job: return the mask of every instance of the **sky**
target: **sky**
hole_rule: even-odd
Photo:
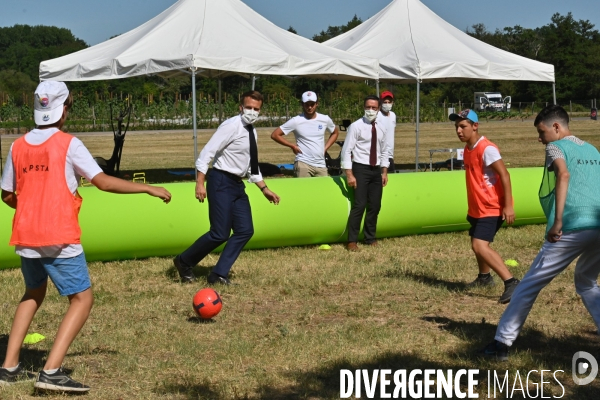
[[[91,46],[132,29],[152,18],[176,2],[175,0],[106,0],[98,1],[76,0],[56,0],[52,2],[37,0],[4,0],[0,17],[0,28],[17,24],[40,25],[51,25],[70,29],[74,35]],[[517,25],[527,28],[535,28],[548,24],[552,15],[557,12],[564,15],[571,11],[576,20],[588,20],[600,31],[600,7],[597,0],[502,0],[478,2],[473,0],[421,0],[424,4],[441,17],[463,31],[477,23],[483,23],[489,31]],[[300,35],[310,38],[331,25],[343,25],[356,15],[365,21],[389,4],[393,0],[242,0],[249,6],[275,24],[285,29],[292,25]]]

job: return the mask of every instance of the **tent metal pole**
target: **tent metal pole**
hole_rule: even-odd
[[[192,69],[192,98],[193,112],[193,128],[194,150],[194,164],[197,159],[197,116],[196,93],[196,70],[194,66]],[[196,177],[198,172],[195,167]]]
[[[552,104],[556,105],[557,104],[556,97],[555,82],[552,83],[553,97],[553,101],[554,103]]]
[[[376,94],[379,98],[380,93],[379,80],[377,80],[376,83]]]
[[[220,77],[218,80],[218,92],[219,112],[219,116],[218,121],[219,119],[219,126],[222,122],[222,113],[223,115],[222,108],[222,81]]]
[[[420,80],[417,80],[417,91],[416,114],[416,156],[415,171],[418,172],[419,170],[419,132],[420,110]]]
[[[256,75],[253,74],[252,77],[252,85],[251,89],[254,90],[255,90]]]

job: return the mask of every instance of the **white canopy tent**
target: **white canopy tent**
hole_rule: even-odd
[[[554,101],[556,104],[554,66],[519,56],[484,43],[459,30],[441,18],[418,0],[395,0],[371,18],[355,28],[324,43],[331,47],[351,52],[355,54],[378,59],[380,63],[380,79],[405,83],[417,83],[416,146],[416,167],[418,171],[420,83],[425,80],[431,82],[448,82],[468,80],[515,80],[553,82]]]
[[[197,154],[195,77],[200,76],[218,78],[233,74],[250,75],[259,74],[297,76],[313,76],[331,79],[347,79],[358,78],[377,79],[379,66],[378,61],[325,46],[282,29],[273,24],[239,0],[180,0],[154,18],[135,29],[92,47],[58,58],[42,62],[40,66],[40,80],[83,81],[112,79],[155,74],[167,77],[179,74],[191,74],[193,97],[194,158]]]

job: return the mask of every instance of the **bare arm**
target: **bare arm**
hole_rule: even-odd
[[[10,207],[14,209],[16,209],[17,203],[17,197],[14,192],[10,192],[8,191],[2,190],[1,194],[2,198],[2,201]]]
[[[325,152],[327,152],[330,147],[335,143],[339,135],[339,130],[337,126],[336,126],[330,136],[325,146]]]
[[[288,147],[292,149],[295,155],[296,154],[302,153],[302,152],[298,146],[288,141],[284,138],[284,133],[279,126],[271,135],[271,138],[275,141],[280,144]]]
[[[553,166],[557,179],[556,178],[555,195],[555,216],[554,223],[548,232],[547,238],[549,242],[554,243],[560,240],[562,236],[563,216],[567,195],[570,176],[566,163],[564,159],[557,159],[553,162]]]
[[[161,198],[165,203],[169,203],[171,199],[171,194],[165,189],[163,187],[153,186],[145,184],[131,182],[110,176],[103,173],[98,173],[92,180],[92,184],[103,191],[120,194],[146,193],[152,196]]]
[[[506,168],[504,163],[502,159],[501,159],[489,165],[493,170],[499,177],[503,188],[504,194],[504,208],[502,211],[502,216],[505,221],[509,225],[513,223],[515,219],[515,214],[513,204],[512,188],[510,179],[510,175]]]

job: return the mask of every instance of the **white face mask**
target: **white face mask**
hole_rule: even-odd
[[[387,112],[391,111],[393,104],[394,103],[383,103],[381,108],[382,108],[383,111],[387,113]]]
[[[257,119],[259,115],[259,112],[255,110],[251,109],[245,109],[244,107],[241,117],[242,121],[247,124],[253,124]]]
[[[365,110],[365,112],[364,116],[369,122],[373,122],[375,119],[377,115],[378,111],[374,110]]]

